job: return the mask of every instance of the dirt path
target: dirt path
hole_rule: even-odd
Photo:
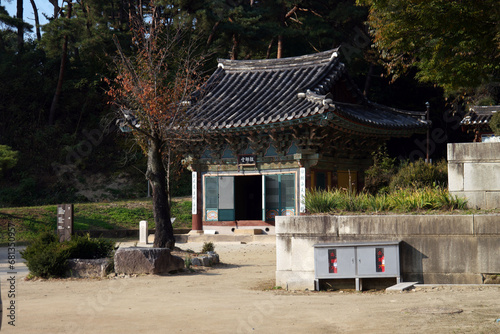
[[[274,286],[275,262],[274,244],[257,244],[218,243],[215,248],[224,264],[203,272],[161,276],[152,275],[127,278],[88,280],[18,281],[16,288],[16,314],[15,327],[9,325],[5,313],[10,300],[7,296],[8,287],[4,279],[1,286],[4,311],[2,333],[219,333],[449,333],[500,333],[500,324],[494,321],[500,317],[500,287],[445,287],[418,289],[414,292],[397,293],[313,292],[291,292],[268,289]],[[180,248],[200,251],[202,244],[180,244]],[[461,308],[462,313],[448,314],[435,313]]]

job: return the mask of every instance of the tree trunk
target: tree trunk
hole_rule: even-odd
[[[37,41],[40,41],[41,39],[40,23],[39,20],[38,10],[37,8],[34,0],[30,0],[34,13],[35,23],[35,27],[37,39]]]
[[[234,33],[233,36],[233,43],[231,55],[231,60],[237,60],[238,58],[239,39],[239,37],[236,33]]]
[[[17,38],[18,52],[22,52],[24,44],[24,33],[23,12],[23,0],[17,0],[17,15],[16,17],[22,22],[18,24],[17,31]]]
[[[283,56],[283,35],[279,35],[278,38],[277,56],[277,58],[282,58]]]
[[[161,145],[161,141],[156,138],[149,140],[148,151],[148,157],[146,177],[150,181],[153,197],[153,207],[155,222],[155,237],[153,247],[174,249],[175,241],[173,230],[170,218],[170,206],[168,200],[168,193],[166,187],[166,173],[162,162]]]
[[[269,59],[270,58],[271,50],[272,52],[272,47],[274,43],[274,38],[272,38],[268,46],[268,47],[266,55],[266,59]]]
[[[61,94],[65,70],[66,70],[67,57],[68,37],[69,36],[65,35],[64,40],[61,59],[60,69],[57,87],[52,102],[49,115],[49,125],[53,125],[57,108]],[[68,0],[68,10],[67,19],[71,18],[72,4],[71,0]]]

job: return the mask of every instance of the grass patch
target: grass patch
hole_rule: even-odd
[[[467,200],[449,194],[447,190],[439,187],[425,187],[423,188],[410,188],[398,189],[388,194],[371,195],[366,193],[352,194],[342,190],[314,190],[306,192],[305,202],[306,208],[311,214],[326,213],[386,213],[390,212],[405,213],[417,213],[453,211],[459,211],[467,214]]]
[[[74,203],[74,230],[101,230],[124,229],[138,229],[140,220],[147,220],[150,228],[154,228],[154,221],[152,201],[149,197],[144,199],[99,203]],[[30,240],[43,232],[56,230],[57,220],[57,205],[52,205],[44,206],[5,208],[0,208],[0,242],[7,242],[7,230],[8,222],[14,222],[16,230],[16,242],[22,242]],[[173,228],[191,228],[191,202],[190,197],[172,199],[172,217],[176,217]]]

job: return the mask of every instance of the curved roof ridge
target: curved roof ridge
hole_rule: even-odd
[[[426,111],[413,111],[405,110],[379,104],[369,100],[367,100],[369,104],[374,106],[378,108],[389,110],[396,113],[415,117],[421,116],[425,116],[426,115]]]
[[[218,66],[227,71],[264,71],[287,68],[298,67],[306,67],[323,66],[329,63],[338,57],[339,48],[307,55],[292,57],[270,59],[248,60],[240,60],[218,59]]]

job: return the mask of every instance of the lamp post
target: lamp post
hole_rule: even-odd
[[[428,127],[427,126],[427,131],[426,150],[426,163],[430,163],[430,156],[429,158],[430,152],[429,148],[430,144],[430,129],[429,125],[430,121],[430,103],[428,102],[425,103],[426,107],[426,119]]]

